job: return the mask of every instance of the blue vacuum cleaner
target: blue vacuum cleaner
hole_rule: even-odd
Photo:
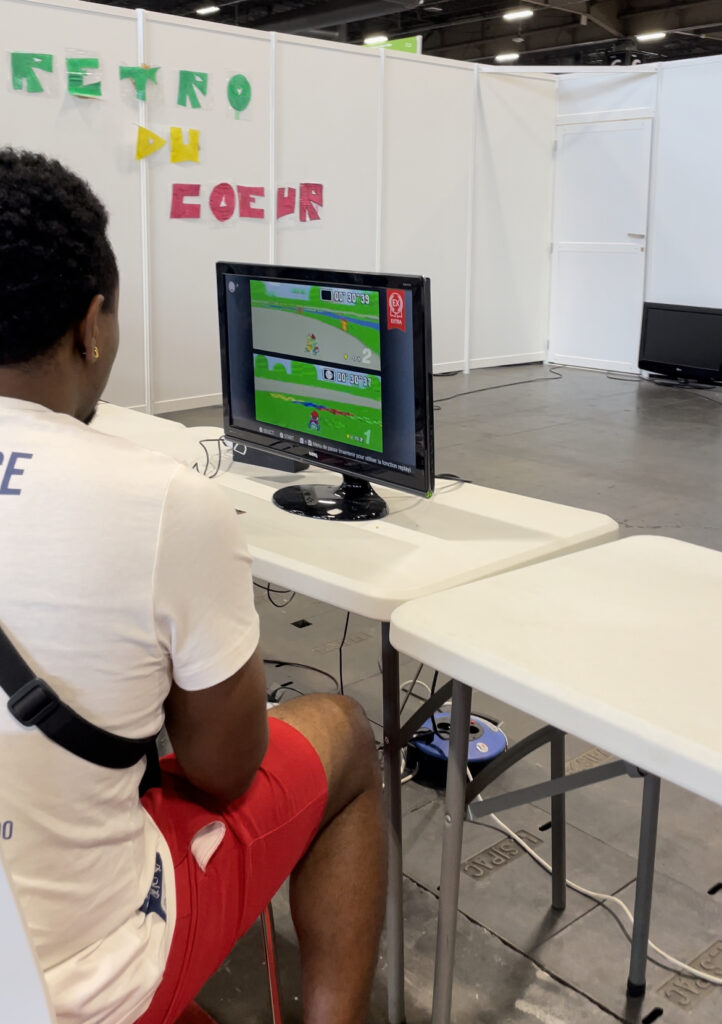
[[[441,709],[427,719],[409,742],[406,753],[406,771],[413,773],[415,780],[441,789],[445,786],[449,754],[449,740],[451,717],[450,710]],[[508,745],[507,738],[498,725],[477,715],[472,715],[470,719],[468,742],[468,767],[474,778],[491,761],[505,751]]]

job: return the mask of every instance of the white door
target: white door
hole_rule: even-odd
[[[548,359],[553,362],[624,371],[637,369],[644,288],[652,119],[648,118],[563,125],[558,129],[556,163],[552,274]]]

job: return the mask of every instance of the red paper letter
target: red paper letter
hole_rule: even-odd
[[[232,217],[235,209],[235,193],[233,187],[227,183],[222,183],[215,186],[212,191],[210,196],[209,203],[211,210],[216,219],[220,221],[226,221]]]
[[[174,183],[172,186],[172,196],[170,217],[173,219],[199,219],[201,215],[201,207],[197,204],[188,204],[185,202],[186,198],[200,196],[200,184],[182,184]]]
[[[240,218],[264,219],[265,215],[265,209],[253,205],[255,198],[265,196],[265,187],[253,187],[237,186]]]
[[[310,220],[319,220],[320,216],[317,207],[323,205],[323,184],[302,183],[300,186],[300,198],[299,203],[300,217],[301,223]]]
[[[296,188],[290,188],[286,189],[282,188],[278,188],[277,193],[277,219],[293,214],[295,209],[296,197]]]

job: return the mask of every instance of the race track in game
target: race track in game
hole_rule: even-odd
[[[323,297],[335,291],[314,286],[299,288],[299,296],[275,294],[268,283],[251,281],[251,306],[254,348],[293,357],[310,358],[366,370],[380,370],[379,298],[376,292],[349,293],[356,301],[338,302]]]
[[[383,448],[380,378],[356,370],[342,371],[328,367],[269,357],[257,353],[254,358],[255,411],[257,420],[280,428],[355,447],[380,452]],[[340,384],[335,380],[323,380],[324,373],[344,374],[356,382]]]

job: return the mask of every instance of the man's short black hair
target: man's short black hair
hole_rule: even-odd
[[[105,296],[104,310],[112,309],[117,297],[118,273],[115,257],[106,233],[108,215],[104,206],[84,181],[57,161],[39,154],[0,148],[0,366],[25,363],[51,350],[72,325],[82,320],[93,297],[99,293]]]

